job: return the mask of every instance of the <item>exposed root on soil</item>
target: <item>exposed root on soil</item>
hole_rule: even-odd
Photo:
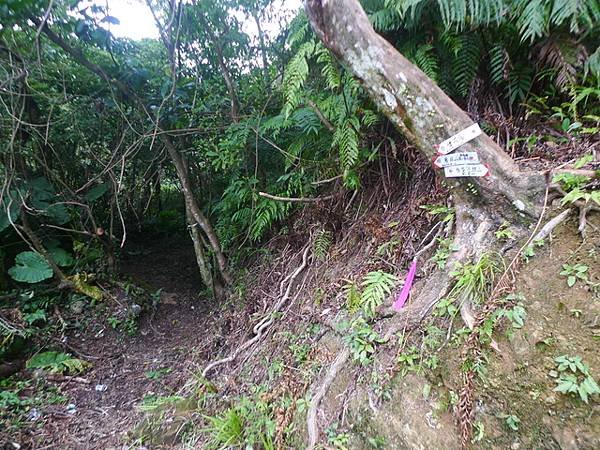
[[[592,211],[600,212],[600,207],[594,204],[593,200],[589,200],[585,201],[580,199],[569,202],[578,209],[579,213],[579,223],[578,230],[582,238],[585,239],[586,235],[587,217],[588,213]],[[559,184],[551,184],[550,187],[553,193],[553,196],[564,197],[568,195],[564,190]]]
[[[318,441],[319,432],[317,422],[317,417],[320,403],[326,394],[329,388],[342,368],[350,357],[350,352],[347,346],[337,356],[329,368],[321,383],[318,387],[310,402],[310,406],[307,413],[307,427],[308,439],[307,450],[311,450],[314,449]]]
[[[311,246],[309,242],[302,251],[302,262],[292,273],[287,275],[280,283],[280,298],[267,315],[256,324],[253,328],[253,334],[254,336],[235,349],[229,356],[213,362],[207,365],[202,372],[202,376],[205,377],[218,366],[234,361],[240,354],[252,346],[262,338],[264,334],[273,323],[276,315],[290,298],[292,288],[295,284],[295,280],[306,267],[308,263]]]
[[[414,301],[399,312],[390,309],[383,312],[385,317],[391,317],[390,322],[386,329],[384,340],[389,340],[395,334],[401,330],[413,329],[421,323],[429,314],[439,300],[445,296],[452,286],[453,278],[450,274],[450,270],[444,271],[435,271],[418,285],[415,290]],[[453,252],[447,262],[446,267],[454,267],[456,263],[463,263],[470,259],[475,254],[481,254],[488,249],[489,244],[486,239],[492,227],[492,219],[483,212],[462,206],[457,206],[456,236],[453,243],[457,251]]]
[[[573,212],[573,209],[567,209],[546,223],[534,237],[533,236],[532,242],[541,241],[547,238],[552,232],[556,227],[565,221],[570,217]]]
[[[459,395],[459,401],[457,409],[462,448],[467,448],[471,440],[474,420],[474,411],[473,407],[476,369],[479,362],[483,357],[479,331],[486,321],[502,303],[504,297],[514,290],[518,270],[521,263],[521,256],[523,252],[531,243],[537,234],[545,214],[547,207],[549,192],[549,186],[547,184],[541,213],[533,230],[529,237],[516,253],[492,289],[489,299],[485,302],[476,319],[471,332],[461,352],[461,359],[466,370],[464,376],[464,383]]]

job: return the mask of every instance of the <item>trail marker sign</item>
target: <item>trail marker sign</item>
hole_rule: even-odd
[[[479,136],[482,132],[478,124],[475,123],[439,144],[437,151],[438,153],[443,155],[447,154],[451,152],[460,146],[466,143]]]
[[[433,164],[436,168],[443,168],[451,166],[470,164],[475,164],[479,163],[479,158],[477,152],[463,152],[459,153],[454,153],[446,155],[439,155],[434,159]]]
[[[484,176],[489,175],[489,171],[488,167],[482,164],[464,164],[466,165],[449,166],[444,168],[444,173],[446,177],[480,177]]]

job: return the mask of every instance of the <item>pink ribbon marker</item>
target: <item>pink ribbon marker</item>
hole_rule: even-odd
[[[416,272],[417,266],[417,261],[415,257],[410,267],[402,289],[400,293],[393,304],[393,308],[398,311],[403,307],[405,303],[409,296],[410,290],[412,286]]]

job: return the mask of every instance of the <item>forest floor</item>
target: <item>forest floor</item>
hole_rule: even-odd
[[[156,397],[173,396],[197,369],[198,361],[204,359],[207,339],[214,324],[210,311],[211,305],[197,295],[200,290],[193,251],[183,238],[154,239],[128,244],[122,264],[123,275],[148,289],[161,290],[159,303],[154,313],[151,309],[141,314],[136,334],[131,335],[114,329],[107,323],[106,316],[122,306],[112,303],[96,309],[90,319],[79,327],[65,331],[63,339],[82,358],[92,363],[92,368],[80,378],[65,378],[43,382],[58,385],[60,394],[67,399],[60,404],[46,407],[29,414],[31,422],[16,439],[12,436],[8,442],[16,442],[23,448],[48,449],[84,449],[137,448],[127,434],[140,420],[142,407]],[[122,305],[128,301],[126,292],[117,297]]]
[[[249,327],[245,321],[251,320],[252,310],[237,311],[234,318],[200,295],[193,252],[184,236],[131,241],[125,249],[121,266],[123,277],[131,280],[112,299],[89,308],[78,326],[76,314],[66,307],[62,314],[69,326],[61,339],[66,350],[91,363],[91,368],[79,377],[33,377],[30,396],[54,390],[62,400],[31,409],[18,434],[0,431],[0,448],[139,450],[149,448],[178,448],[181,427],[194,422],[178,412],[163,410],[156,400],[173,398],[182,406],[188,399],[182,391],[217,354],[233,350]],[[595,214],[587,241],[581,242],[574,218],[557,230],[552,243],[540,249],[519,275],[518,291],[524,295],[522,305],[527,313],[523,326],[511,328],[509,323],[495,333],[502,355],[490,354],[487,381],[478,385],[478,414],[482,438],[473,447],[501,449],[510,448],[593,449],[600,444],[597,416],[600,404],[595,397],[588,405],[574,396],[563,396],[553,391],[556,383],[551,374],[559,355],[581,356],[598,380],[600,361],[596,350],[600,320],[598,293],[581,281],[570,289],[561,273],[562,264],[586,264],[591,283],[600,282],[600,222]],[[450,343],[439,354],[439,365],[435,371],[425,370],[426,353],[408,373],[378,387],[390,393],[387,401],[371,402],[372,373],[379,373],[378,364],[365,367],[348,363],[322,401],[322,424],[337,423],[353,435],[346,449],[370,449],[368,442],[387,442],[385,448],[460,448],[450,398],[460,387],[459,337],[456,344]],[[265,341],[246,367],[244,360],[224,368],[218,378],[231,380],[220,387],[219,397],[236,392],[244,382],[259,384],[262,372],[271,371],[278,360],[283,361],[283,376],[269,379],[269,392],[289,394],[291,383],[302,384],[295,395],[301,397],[343,345],[332,333],[312,335],[292,327],[293,320],[286,320]],[[360,268],[366,263],[359,244],[355,257],[331,249],[332,258],[309,271],[317,286],[332,285],[332,293],[338,290],[332,280],[351,270],[350,261]],[[136,299],[136,285],[151,293],[161,289],[156,310],[145,304],[134,334],[128,335],[127,328],[113,329],[108,320]],[[298,263],[283,249],[277,258],[258,261],[251,276],[257,284],[247,291],[247,300],[263,288],[277,289],[277,284],[262,278],[288,272],[279,266]],[[301,291],[307,298],[297,301],[294,314],[311,323],[340,303],[337,296],[323,294],[323,302],[315,302],[310,283]],[[296,444],[278,448],[302,448],[305,423],[294,418]],[[514,430],[505,424],[507,416],[519,421]],[[340,402],[342,398],[353,399],[344,408],[340,419]],[[191,413],[206,414],[194,404]],[[306,346],[306,354],[300,358],[298,351]]]
[[[350,279],[360,281],[368,271],[406,266],[406,254],[413,254],[431,220],[418,205],[437,202],[434,194],[424,198],[419,187],[402,194],[408,200],[384,208],[375,189],[372,199],[365,194],[365,206],[341,224],[324,258],[312,260],[295,283],[288,303],[261,342],[211,373],[217,408],[211,409],[210,400],[201,407],[194,389],[202,384],[200,374],[208,362],[229,355],[252,335],[252,327],[270,313],[271,299],[281,298],[287,275],[295,271],[308,244],[305,231],[321,212],[311,209],[262,246],[264,251],[241,272],[229,305],[222,308],[202,295],[192,247],[183,232],[132,238],[122,253],[121,274],[108,299],[98,304],[68,305],[55,315],[69,325],[47,348],[58,348],[91,363],[91,368],[78,377],[49,376],[26,372],[21,397],[37,397],[54,393],[55,400],[35,403],[17,431],[0,429],[0,449],[87,449],[207,448],[206,417],[229,407],[241,398],[270,411],[269,426],[273,425],[276,448],[303,448],[306,438],[306,413],[295,407],[304,403],[347,343],[347,332],[330,324],[343,321],[347,303],[344,287]],[[592,214],[587,238],[582,242],[574,216],[558,228],[544,247],[537,247],[518,277],[517,292],[523,296],[503,311],[508,315],[519,305],[522,322],[505,319],[493,333],[502,354],[489,352],[486,375],[476,384],[477,431],[473,448],[600,449],[600,400],[596,394],[587,404],[577,396],[556,393],[558,356],[581,357],[597,381],[600,376],[600,357],[597,351],[600,328],[600,216]],[[399,449],[408,448],[459,449],[455,402],[462,385],[460,352],[464,336],[461,318],[433,315],[416,331],[380,348],[367,365],[349,361],[340,371],[321,401],[318,419],[320,442],[337,449]],[[567,286],[563,264],[586,266],[588,280]],[[135,321],[128,318],[133,304],[142,304],[142,312]],[[195,435],[192,444],[180,444],[187,431]],[[546,218],[554,217],[562,208],[555,204]],[[245,421],[251,427],[259,415]]]

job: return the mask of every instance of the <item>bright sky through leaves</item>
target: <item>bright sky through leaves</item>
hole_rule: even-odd
[[[127,37],[136,40],[147,38],[158,38],[158,32],[152,15],[145,2],[138,0],[96,0],[96,4],[103,6],[108,5],[110,15],[119,19],[120,24],[116,25],[110,25],[110,29],[113,34],[118,37]],[[275,2],[275,7],[281,10],[291,11],[295,11],[302,7],[302,0],[281,0]],[[248,21],[245,25],[246,30],[251,36],[257,33],[255,25],[253,21]],[[274,32],[280,25],[276,23],[266,23],[264,26],[266,32],[270,34]]]

